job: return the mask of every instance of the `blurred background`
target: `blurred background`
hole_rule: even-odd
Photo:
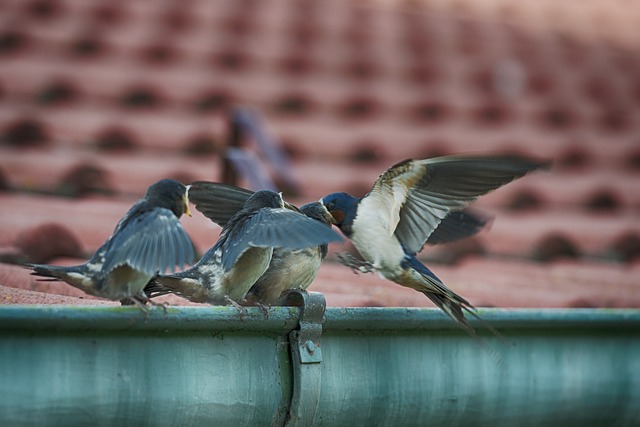
[[[0,302],[99,303],[70,286],[36,282],[18,262],[78,263],[101,244],[130,205],[156,180],[171,176],[182,181],[231,179],[246,187],[278,186],[293,203],[304,203],[338,190],[364,195],[378,175],[399,160],[458,153],[512,152],[554,160],[553,171],[530,175],[481,199],[477,206],[495,218],[490,228],[469,240],[424,250],[420,256],[446,284],[476,305],[508,307],[640,307],[640,3],[626,0],[405,0],[215,0],[156,1],[0,0]],[[335,252],[350,249],[335,245],[310,290],[324,292],[330,305],[365,306],[431,306],[427,298],[371,275],[356,275],[335,261]],[[215,242],[219,228],[198,213],[182,221],[202,253]]]

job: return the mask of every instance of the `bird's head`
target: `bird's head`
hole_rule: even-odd
[[[254,211],[263,208],[284,208],[284,201],[282,197],[282,193],[278,193],[270,190],[260,190],[251,195],[246,201],[244,205],[244,210]]]
[[[172,179],[163,179],[151,185],[146,192],[145,198],[159,206],[171,210],[178,218],[185,214],[191,216],[188,197],[188,187],[176,180]]]
[[[321,199],[320,202],[330,214],[334,220],[334,224],[338,226],[343,232],[347,232],[350,228],[356,213],[358,203],[360,199],[343,192],[333,193]]]
[[[304,205],[300,207],[300,211],[308,217],[324,223],[330,226],[335,223],[335,220],[331,214],[322,203],[318,202],[312,202]]]

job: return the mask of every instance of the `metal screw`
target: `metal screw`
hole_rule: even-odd
[[[305,347],[307,351],[310,355],[313,355],[316,347],[313,341],[309,340],[308,339],[305,343]]]

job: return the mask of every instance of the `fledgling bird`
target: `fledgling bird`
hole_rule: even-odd
[[[159,273],[176,267],[183,268],[194,261],[195,250],[191,240],[179,221],[182,214],[191,215],[188,205],[187,187],[178,181],[171,179],[163,179],[150,186],[143,198],[139,199],[118,223],[113,233],[86,263],[75,266],[60,266],[36,264],[27,264],[33,270],[32,275],[44,277],[49,281],[63,281],[91,295],[110,300],[131,300],[142,308],[149,300],[143,289],[152,277]]]
[[[272,305],[279,303],[283,293],[290,289],[307,289],[315,278],[320,266],[328,251],[328,245],[326,243],[316,246],[299,249],[274,248],[273,253],[269,267],[250,289],[245,298],[249,304]],[[253,191],[230,185],[212,182],[200,181],[192,184],[192,190],[190,194],[197,209],[218,225],[225,226],[231,216],[241,208],[243,203],[252,195]],[[285,202],[285,207],[295,212],[299,212],[331,229],[333,218],[320,202],[309,203],[298,208],[291,204]]]
[[[247,302],[268,305],[280,303],[284,292],[290,289],[307,289],[315,278],[319,268],[327,253],[327,244],[316,247],[294,250],[279,248],[274,249],[270,266],[246,294]],[[200,181],[192,184],[190,188],[190,199],[197,209],[214,222],[221,226],[225,225],[233,214],[240,210],[253,191],[231,185],[212,182]],[[444,219],[430,237],[428,243],[433,244],[448,242],[469,236],[478,232],[488,221],[489,217],[478,212],[462,211],[452,213]],[[301,206],[299,211],[311,218],[325,224],[329,227],[334,223],[334,219],[320,202],[314,202]],[[298,208],[285,202],[285,207],[297,212]]]
[[[232,215],[225,223],[217,243],[192,267],[180,273],[158,275],[148,288],[158,295],[171,291],[191,301],[216,305],[234,305],[239,308],[238,302],[243,302],[248,291],[265,272],[269,266],[275,249],[291,251],[317,247],[335,241],[343,239],[329,227],[298,212],[286,208],[281,194],[266,190],[261,190],[248,197],[241,210]]]
[[[360,267],[362,271],[376,271],[385,278],[406,287],[412,288],[424,294],[471,335],[476,334],[464,315],[465,311],[476,317],[473,306],[465,299],[446,287],[440,279],[415,257],[420,251],[444,218],[465,208],[480,196],[545,165],[544,163],[517,156],[449,156],[420,160],[406,160],[391,167],[376,180],[371,191],[360,199],[345,193],[334,193],[324,197],[321,201],[333,217],[338,227],[351,241],[366,262],[361,264],[353,263],[350,267]]]
[[[306,290],[314,280],[322,263],[328,252],[327,242],[319,245],[301,249],[292,249],[278,248],[274,249],[272,258],[268,268],[249,290],[245,299],[250,303],[266,305],[272,305],[282,303],[281,297],[289,290],[294,289]],[[320,202],[311,202],[300,207],[300,212],[330,229],[333,222],[333,218]]]

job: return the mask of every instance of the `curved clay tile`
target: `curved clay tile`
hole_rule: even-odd
[[[68,105],[78,101],[81,96],[79,88],[71,81],[64,79],[57,79],[45,84],[37,94],[36,100],[39,104],[49,106],[55,106]]]
[[[539,192],[532,189],[525,188],[521,188],[511,194],[509,199],[506,204],[506,208],[513,211],[528,211],[540,209],[545,206],[544,197]]]
[[[559,103],[553,103],[540,111],[538,118],[538,123],[544,128],[556,131],[565,131],[569,129],[576,128],[580,123],[579,117],[576,111],[567,105]]]
[[[95,141],[95,145],[100,151],[115,152],[125,152],[132,151],[139,145],[134,135],[127,129],[117,126],[109,126],[98,133]]]
[[[70,41],[69,48],[69,53],[75,58],[88,60],[97,58],[106,54],[109,49],[106,43],[98,35],[92,34],[82,34]]]
[[[472,113],[472,117],[475,123],[480,125],[502,127],[507,126],[516,119],[516,112],[514,108],[508,106],[507,104],[495,101],[488,101],[475,109]]]
[[[126,89],[120,98],[120,104],[124,107],[131,109],[151,109],[160,107],[165,103],[164,96],[161,94],[159,89],[145,84],[137,84]]]
[[[153,65],[162,66],[178,62],[180,59],[180,54],[176,48],[167,43],[154,43],[143,48],[140,53],[140,57],[143,62]]]
[[[63,2],[59,0],[33,0],[25,3],[25,12],[28,17],[41,21],[50,21],[58,18],[65,13]]]
[[[220,142],[213,136],[209,134],[198,134],[189,138],[183,145],[183,151],[189,155],[198,156],[206,156],[218,154],[223,151],[223,144]]]
[[[237,47],[231,46],[222,51],[215,53],[212,58],[212,63],[218,68],[224,71],[235,72],[244,71],[250,67],[252,63],[252,60],[249,54]]]
[[[361,95],[357,96],[354,96],[345,100],[339,108],[339,115],[346,120],[368,120],[381,113],[382,109],[378,102],[374,99],[366,95]]]
[[[350,147],[350,151],[347,156],[348,160],[351,162],[360,164],[371,163],[375,164],[388,157],[384,148],[384,144],[374,140],[366,140],[362,141],[356,142]]]
[[[28,47],[32,45],[32,38],[26,33],[20,30],[10,29],[0,30],[0,57],[4,57],[18,54],[25,51]]]
[[[93,164],[80,164],[74,166],[63,175],[57,186],[57,190],[58,194],[69,197],[83,197],[88,195],[97,193],[104,194],[115,193],[110,183],[109,173],[104,169]]]
[[[430,125],[443,124],[448,121],[453,119],[454,116],[454,112],[453,108],[443,101],[437,100],[430,100],[421,102],[412,108],[411,116],[420,122],[429,124]]]
[[[236,97],[226,89],[216,88],[209,89],[204,89],[200,91],[198,96],[193,101],[192,105],[194,110],[198,112],[209,113],[207,112],[222,111],[227,110],[233,103]]]
[[[589,147],[584,144],[575,144],[563,149],[557,156],[554,162],[554,168],[560,171],[564,170],[575,171],[582,171],[588,169],[593,166],[596,162],[594,158],[595,154],[591,151]]]
[[[633,262],[640,259],[640,233],[630,231],[618,236],[611,245],[610,250],[614,258],[623,262]]]
[[[587,210],[598,212],[614,212],[620,209],[623,204],[622,198],[617,194],[615,190],[607,188],[601,188],[591,192],[591,194],[587,195],[584,205]]]
[[[381,69],[380,65],[375,63],[371,58],[357,58],[347,63],[344,68],[345,74],[352,79],[364,81],[374,79],[381,74]]]
[[[81,258],[83,255],[82,245],[71,229],[57,223],[44,223],[30,228],[21,232],[16,238],[15,245],[19,250],[22,262],[41,263],[46,263],[55,258],[63,257],[76,258]]]
[[[285,93],[275,100],[272,108],[276,112],[282,115],[293,116],[299,117],[308,115],[312,113],[314,108],[313,102],[307,95],[300,93]]]
[[[630,120],[629,113],[626,109],[618,108],[612,108],[603,112],[599,117],[598,123],[603,130],[610,133],[621,133],[627,130],[630,126]]]
[[[36,118],[30,117],[24,117],[16,120],[8,124],[0,133],[0,142],[9,145],[17,147],[35,147],[44,145],[50,141],[49,131],[43,122]]]
[[[441,72],[437,65],[433,64],[427,64],[423,63],[408,66],[405,70],[405,79],[412,84],[421,85],[433,85],[437,83],[442,79]]]
[[[317,69],[317,65],[311,55],[304,51],[300,51],[289,55],[281,60],[279,68],[285,74],[295,77],[305,76]]]
[[[544,262],[548,262],[560,259],[572,259],[579,258],[581,255],[578,245],[569,238],[561,233],[556,232],[552,232],[541,237],[535,245],[531,254],[533,259]]]
[[[102,2],[91,9],[91,18],[96,24],[104,26],[115,26],[124,23],[128,17],[124,6],[123,8],[123,3],[117,2]]]

